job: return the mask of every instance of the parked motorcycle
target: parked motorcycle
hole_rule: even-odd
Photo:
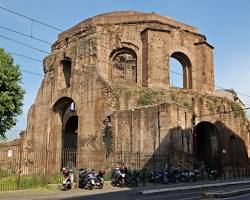
[[[163,173],[162,172],[152,171],[154,170],[150,171],[150,182],[153,183],[162,183],[163,181]]]
[[[125,180],[125,184],[129,186],[136,187],[138,186],[139,182],[139,172],[138,172],[134,170],[134,171],[131,172],[130,170],[130,172],[128,171],[125,178],[126,178]]]
[[[90,189],[90,190],[94,189],[94,188],[96,184],[95,180],[96,178],[94,174],[94,172],[87,168],[83,169],[81,168],[79,171],[79,188],[83,188]]]
[[[62,172],[63,172],[64,177],[63,184],[63,190],[70,190],[72,188],[74,179],[73,171],[68,168],[66,168],[64,167]]]
[[[104,180],[103,175],[104,177],[105,171],[103,170],[99,170],[98,174],[96,175],[95,182],[97,188],[102,189],[104,185]]]
[[[200,171],[198,169],[194,169],[192,172],[192,174],[190,176],[190,180],[191,182],[195,182],[199,180],[200,180],[201,176]]]
[[[125,183],[126,173],[122,171],[121,172],[119,168],[114,168],[112,172],[112,180],[111,184],[115,186],[119,186],[121,187],[125,186]]]

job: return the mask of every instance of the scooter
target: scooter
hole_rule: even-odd
[[[74,177],[73,172],[73,171],[68,168],[63,168],[63,173],[64,177],[63,184],[63,190],[70,190],[72,188],[73,184]]]
[[[124,187],[125,185],[125,180],[126,176],[125,172],[120,172],[120,174],[118,176],[118,184],[120,187]]]

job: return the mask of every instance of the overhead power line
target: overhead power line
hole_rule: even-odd
[[[23,72],[35,75],[43,77],[44,75],[37,73],[26,70],[20,70]]]
[[[62,32],[63,30],[56,27],[48,24],[46,23],[35,19],[24,15],[11,10],[3,7],[1,5],[0,8],[1,9],[8,12],[19,16],[27,19],[31,20],[32,23],[33,21],[37,23],[41,24],[55,30]]]
[[[0,35],[0,37],[4,38],[8,40],[10,40],[17,43],[22,45],[36,50],[47,54],[51,54],[49,52],[45,51],[29,45],[25,44],[15,40],[2,35]],[[250,98],[250,95],[239,92],[234,91],[236,92],[234,93]],[[34,58],[30,58],[27,56],[19,54],[19,56],[25,57],[30,59],[33,60],[38,60],[40,62],[41,60]],[[170,73],[172,73],[176,74],[180,76],[184,76],[185,75],[174,71],[172,71],[170,69]],[[203,82],[203,81],[198,79],[193,78],[192,80],[200,82],[204,83]],[[217,85],[213,85],[216,86],[218,88],[226,90],[225,88]],[[107,48],[108,47],[102,46],[103,48]],[[211,85],[213,84],[209,84],[207,85]],[[18,55],[15,53],[14,53],[14,54]],[[109,62],[108,64],[110,64]],[[160,68],[159,66],[158,68]]]
[[[10,54],[19,56],[25,58],[39,62],[43,62],[43,61],[38,59],[27,56],[17,53],[8,51],[5,51]]]
[[[0,33],[0,37],[5,38],[3,39],[9,40],[16,43],[30,48],[41,52],[46,54],[50,54],[50,53],[44,50],[42,50],[40,49],[26,44],[13,39],[2,35]]]
[[[42,42],[47,44],[52,45],[52,43],[46,41],[35,37],[30,35],[25,34],[12,29],[5,27],[0,25],[0,28],[10,31],[23,36],[28,37],[35,40]]]

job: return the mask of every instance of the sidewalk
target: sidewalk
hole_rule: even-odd
[[[25,199],[29,200],[38,199],[53,199],[60,198],[85,196],[87,195],[98,194],[114,192],[129,191],[127,190],[133,191],[136,193],[141,193],[142,195],[153,194],[162,192],[166,192],[184,190],[213,187],[220,186],[240,184],[250,184],[250,179],[241,179],[237,180],[228,180],[218,181],[196,182],[169,184],[158,184],[154,185],[151,183],[146,183],[146,186],[139,185],[138,187],[128,188],[130,187],[119,188],[121,187],[115,187],[111,186],[110,181],[106,181],[103,190],[96,189],[92,190],[78,189],[74,189],[67,191],[61,191],[54,187],[55,188],[50,190],[46,189],[26,190],[12,191],[6,191],[4,192],[0,191],[0,199],[6,199],[10,200],[19,199]],[[236,195],[231,193],[231,194],[227,191],[228,194],[220,193],[221,194],[215,193],[203,193],[207,197],[216,197],[226,195]],[[237,194],[241,193],[245,191],[237,191],[236,190]]]

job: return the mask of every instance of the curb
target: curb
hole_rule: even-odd
[[[236,191],[226,192],[204,192],[203,195],[204,197],[213,198],[222,198],[231,197],[238,196],[249,193],[250,191],[250,190],[248,187],[247,189],[235,190]]]
[[[159,193],[165,192],[178,191],[194,189],[198,189],[211,187],[215,187],[228,185],[245,184],[250,183],[250,180],[246,180],[248,181],[235,181],[231,182],[215,183],[208,184],[196,185],[187,186],[175,187],[165,188],[159,189],[147,190],[143,190],[139,192],[144,195]],[[250,192],[250,189],[249,190]]]

